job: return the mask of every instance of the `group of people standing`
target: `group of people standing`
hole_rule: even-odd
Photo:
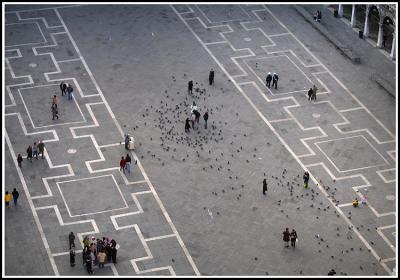
[[[191,106],[191,119],[187,118],[186,117],[185,126],[185,132],[190,132],[190,128],[193,128],[193,130],[195,129],[195,125],[196,123],[199,124],[200,117],[201,115],[199,111],[197,110],[197,106],[195,102],[193,100],[193,104]],[[207,129],[208,115],[208,111],[206,111],[203,116],[203,118],[205,122],[205,129]],[[191,121],[191,126],[190,124]]]
[[[64,81],[62,81],[60,85],[60,88],[62,96],[67,95],[68,95],[68,100],[73,100],[73,87],[68,83],[64,83]]]
[[[103,237],[102,240],[93,236],[89,239],[87,235],[83,240],[83,246],[84,248],[82,252],[83,263],[86,267],[88,274],[93,274],[93,266],[97,264],[100,269],[104,267],[104,262],[110,262],[117,263],[116,259],[117,253],[117,242],[113,239],[110,241],[108,237]],[[75,252],[72,248],[75,248],[75,236],[72,231],[69,235],[70,261],[71,266],[75,266]]]
[[[283,232],[283,240],[285,243],[285,247],[288,248],[289,246],[289,240],[291,243],[291,245],[294,249],[295,247],[295,245],[298,240],[297,231],[296,233],[295,229],[292,229],[292,232],[289,232],[289,228],[285,228],[287,229]]]
[[[14,188],[12,193],[10,194],[7,190],[5,193],[5,203],[7,208],[11,207],[10,206],[11,197],[12,199],[13,197],[14,205],[17,206],[17,201],[19,197],[19,192],[15,189],[17,188]]]
[[[317,10],[314,14],[313,16],[314,20],[315,21],[320,22],[322,17],[322,12],[319,10]]]
[[[279,78],[278,74],[274,72],[272,76],[271,72],[268,72],[267,76],[266,77],[266,85],[269,89],[271,86],[271,80],[272,82],[272,88],[273,86],[276,90],[277,88],[277,83],[279,79]]]
[[[199,122],[201,115],[199,111],[198,112],[197,107],[194,101],[193,100],[193,104],[191,106],[191,119],[187,118],[186,117],[185,124],[185,132],[190,132],[190,128],[195,129],[195,123],[199,124]],[[212,85],[214,82],[214,76],[215,74],[213,69],[211,68],[209,75],[209,85]],[[188,93],[191,94],[193,93],[193,80],[188,81]],[[208,116],[208,111],[206,111],[203,116],[203,118],[205,122],[205,129],[207,129],[207,125],[209,114]]]
[[[122,155],[120,162],[120,171],[121,171],[125,174],[126,170],[130,175],[131,171],[131,164],[132,160],[128,153],[125,158]],[[135,160],[135,164],[137,163]]]
[[[26,152],[27,152],[27,158],[31,163],[34,156],[38,161],[38,157],[41,153],[42,156],[42,159],[44,159],[44,148],[45,146],[42,140],[39,140],[41,141],[37,144],[35,141],[33,144],[33,148],[32,145],[29,145]],[[21,169],[22,167],[23,158],[21,154],[18,154],[17,159],[18,165]]]
[[[313,87],[309,89],[308,94],[308,100],[313,101],[313,100],[316,101],[316,94],[318,89],[315,84],[314,86],[313,84]]]

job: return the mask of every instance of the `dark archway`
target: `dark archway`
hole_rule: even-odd
[[[379,27],[380,15],[377,6],[374,5],[370,7],[369,16],[368,14],[369,20],[369,38],[374,41],[377,42],[378,38]]]
[[[390,54],[392,45],[393,39],[393,33],[395,30],[394,22],[393,21],[390,17],[386,16],[383,20],[383,49],[387,50]]]
[[[343,5],[343,17],[350,21],[351,21],[352,11],[352,6],[354,5]]]

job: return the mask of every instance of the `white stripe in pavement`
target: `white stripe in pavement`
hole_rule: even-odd
[[[56,276],[59,276],[59,273],[50,249],[46,238],[41,224],[36,211],[32,200],[26,183],[24,178],[22,172],[18,166],[16,161],[14,160],[13,160],[20,180],[24,190],[25,194],[33,215],[36,224],[45,247],[48,256],[53,270]],[[16,158],[16,155],[11,144],[7,131],[6,130],[4,131],[5,135],[6,141],[12,157],[14,159]]]
[[[195,264],[184,243],[171,220],[156,191],[149,179],[135,153],[131,151],[133,157],[137,160],[137,164],[141,171],[150,188],[150,189],[154,196],[162,211],[172,230],[176,235],[177,239],[183,250],[196,275],[201,275]],[[123,130],[117,120],[102,92],[97,82],[89,68],[77,45],[68,29],[57,8],[54,8],[54,10],[61,22],[64,27],[66,32],[78,55],[81,59],[82,63],[95,86],[103,101],[110,115],[117,127],[122,137],[124,136]],[[137,227],[137,231],[141,231]]]
[[[236,87],[242,95],[249,103],[257,113],[259,116],[267,125],[283,145],[303,169],[308,170],[305,166],[292,150],[286,143],[284,140],[255,105],[243,90],[236,82],[227,71],[205,44],[201,41],[200,37],[196,34],[190,26],[175,9],[171,4],[170,6],[176,14],[186,26],[215,62]],[[354,97],[363,107],[365,107],[362,103],[358,101],[355,96],[351,94],[345,86],[323,65],[294,35],[290,32],[288,28],[275,17],[270,10],[265,7],[268,12],[298,41],[301,45],[305,49],[331,74],[334,79],[348,91],[350,95]],[[332,201],[328,199],[329,194],[318,184],[318,182],[310,172],[310,176],[312,180],[318,187],[335,209],[339,212],[346,222],[348,224],[354,228],[354,226],[341,210],[340,208],[335,205]],[[376,252],[356,229],[354,229],[355,234],[359,237],[364,244],[371,252],[377,260],[380,259]],[[382,264],[385,270],[390,274],[390,269],[386,265]],[[366,107],[365,110],[371,114]],[[377,121],[377,119],[373,116]]]

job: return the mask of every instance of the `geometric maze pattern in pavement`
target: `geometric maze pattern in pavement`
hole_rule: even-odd
[[[55,275],[76,275],[84,272],[69,267],[68,234],[72,230],[82,242],[84,235],[109,236],[118,240],[118,264],[107,264],[102,273],[106,275],[200,275],[197,268],[135,153],[131,152],[133,161],[137,160],[137,166],[132,166],[133,172],[126,175],[119,172],[119,158],[127,152],[120,142],[123,138],[123,132],[62,18],[57,8],[46,8],[28,11],[6,12],[6,39],[5,62],[6,90],[5,139],[14,160],[19,153],[24,155],[27,145],[42,139],[45,144],[45,159],[32,163],[25,160],[21,169],[16,166],[19,176],[53,269]],[[60,95],[59,83],[63,80],[73,85],[74,91],[74,100],[70,101]],[[52,94],[58,94],[60,120],[51,120],[50,103]],[[76,251],[78,261],[82,253],[81,242]]]
[[[302,168],[309,171],[311,178],[335,209],[389,274],[395,266],[396,244],[388,235],[395,234],[395,170],[396,143],[394,134],[385,127],[346,87],[327,67],[320,62],[288,28],[277,19],[266,5],[216,5],[211,9],[206,5],[171,5],[172,9],[258,114],[297,161]],[[351,206],[352,198],[366,194],[368,203],[359,214],[348,217],[346,207]],[[278,89],[265,87],[265,75],[276,71],[279,75]],[[316,102],[310,103],[307,99],[307,91],[314,83],[319,89]],[[363,224],[373,225],[376,230],[372,232],[365,232],[358,226]]]

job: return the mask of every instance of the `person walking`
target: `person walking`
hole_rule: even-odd
[[[267,76],[266,77],[266,85],[269,89],[270,87],[270,86],[272,78],[271,72],[268,72]]]
[[[190,132],[190,127],[191,129],[190,122],[189,118],[188,117],[185,122],[185,132]]]
[[[66,89],[67,87],[65,83],[64,82],[63,80],[60,84],[60,88],[62,96],[65,94],[66,94]]]
[[[69,237],[69,248],[71,249],[73,246],[75,249],[75,236],[73,232],[70,232],[68,239]]]
[[[209,83],[211,86],[214,82],[214,70],[211,68],[209,75]]]
[[[291,245],[294,249],[295,248],[295,244],[297,239],[297,234],[295,230],[296,229],[292,229],[292,232],[290,234]]]
[[[208,111],[206,111],[203,116],[204,122],[205,120],[205,129],[207,129],[208,114]]]
[[[312,100],[316,101],[316,96],[318,88],[314,85],[313,84],[312,93],[311,100]]]
[[[43,142],[42,141],[41,139],[38,145],[39,152],[39,156],[40,154],[42,155],[42,159],[44,159],[44,146],[45,146]]]
[[[308,100],[311,101],[311,98],[313,94],[313,90],[311,87],[308,92]]]
[[[51,108],[52,114],[52,120],[54,120],[55,116],[58,120],[59,119],[58,112],[58,107],[57,103],[53,103]]]
[[[22,163],[23,159],[21,155],[22,154],[18,154],[17,159],[18,165],[21,169],[22,167]]]
[[[32,153],[33,153],[31,145],[29,145],[27,149],[27,159],[31,161],[32,163]]]
[[[54,104],[57,104],[58,106],[58,100],[56,95],[53,95],[52,99],[52,103],[51,101],[52,105]]]
[[[263,184],[263,195],[266,195],[267,187],[266,177],[265,179],[264,177]]]
[[[126,165],[126,169],[130,175],[131,172],[131,161],[132,161],[130,156],[128,155],[130,154],[127,154],[125,159]]]
[[[193,86],[193,82],[191,79],[188,83],[188,93],[192,94]]]
[[[277,88],[277,83],[279,78],[277,74],[275,72],[273,75],[273,82],[272,86],[274,87],[274,85],[276,90]]]
[[[129,150],[129,147],[130,137],[128,133],[125,137],[125,149]]]
[[[126,162],[123,156],[122,155],[120,162],[120,171],[122,171],[125,175],[125,170]]]
[[[17,205],[17,201],[19,197],[19,192],[15,189],[17,188],[14,188],[12,193],[14,204],[16,207]]]
[[[72,100],[73,98],[73,88],[69,83],[66,89],[68,94],[68,100]]]
[[[38,161],[38,148],[36,142],[34,142],[33,147],[33,157],[35,157]]]
[[[111,258],[113,262],[113,263],[117,263],[116,259],[117,251],[116,245],[118,244],[116,242],[113,238],[110,242],[111,246]]]
[[[104,263],[106,259],[106,252],[105,254],[104,250],[101,250],[97,255],[97,259],[99,266],[99,268],[104,268]]]
[[[11,200],[11,194],[7,193],[9,192],[7,190],[5,193],[5,203],[7,208],[9,208],[9,204]]]
[[[285,243],[285,247],[287,248],[289,247],[290,233],[288,228],[286,228],[286,229],[283,233],[283,240]]]
[[[72,249],[70,249],[70,265],[71,267],[75,266],[75,251]]]
[[[308,187],[309,177],[309,173],[310,172],[306,171],[303,176],[304,186],[305,189],[309,188]]]

